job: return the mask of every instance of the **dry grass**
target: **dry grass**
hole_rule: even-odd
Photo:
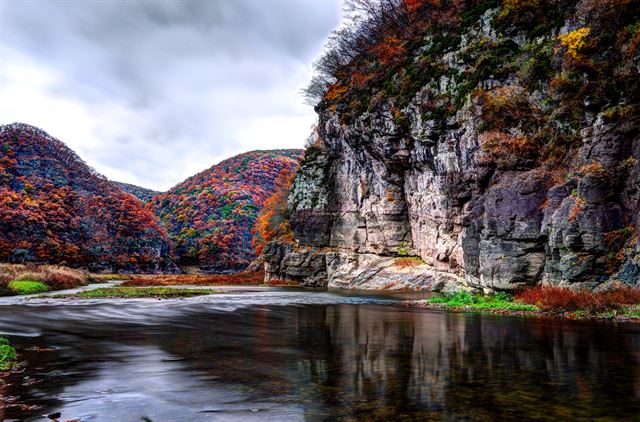
[[[131,279],[133,275],[127,274],[99,274],[91,273],[89,276],[89,281],[92,283],[103,283],[111,281],[123,281]]]
[[[0,264],[0,291],[6,291],[8,286],[11,281],[35,281],[44,283],[52,290],[58,290],[76,287],[82,285],[86,285],[89,279],[88,274],[82,271],[60,266],[44,265]]]
[[[406,268],[411,268],[419,266],[425,263],[424,262],[420,257],[401,257],[395,259],[394,264],[395,267]]]
[[[577,311],[584,311],[592,313],[598,313],[622,309],[623,307],[640,304],[640,288],[632,288],[630,287],[600,292],[596,292],[581,290],[573,290],[561,287],[541,286],[536,286],[523,291],[516,296],[516,300],[520,301],[527,304],[534,305],[544,311],[558,313]]]
[[[292,280],[272,280],[264,283],[266,284],[266,285],[274,287],[299,287],[300,283],[296,281]]]
[[[122,284],[122,286],[156,286],[179,285],[256,285],[263,284],[264,280],[264,274],[261,270],[260,272],[245,272],[233,274],[215,274],[211,275],[197,274],[185,274],[169,275],[165,274],[157,275],[147,275],[131,276],[129,280]]]

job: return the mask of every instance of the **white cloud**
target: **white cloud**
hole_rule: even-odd
[[[310,107],[304,105],[298,91],[309,80],[311,61],[320,51],[329,32],[339,24],[341,1],[153,1],[131,2],[122,0],[91,2],[81,0],[53,1],[0,0],[0,124],[18,121],[38,126],[66,143],[91,165],[109,178],[163,190],[227,157],[252,149],[302,147],[316,116]]]

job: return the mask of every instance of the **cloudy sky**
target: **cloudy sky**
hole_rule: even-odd
[[[314,110],[304,104],[299,92],[311,78],[311,63],[320,53],[327,36],[340,23],[342,0],[0,0],[0,123],[23,122],[40,127],[67,144],[89,164],[109,178],[163,191],[191,175],[235,154],[254,149],[301,147],[315,119]]]

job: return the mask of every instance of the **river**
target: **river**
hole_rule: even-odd
[[[17,400],[24,408],[10,407],[0,411],[0,419],[43,420],[41,415],[61,411],[63,420],[102,421],[255,421],[525,420],[638,420],[640,409],[640,326],[622,323],[574,321],[443,312],[393,306],[394,297],[358,293],[320,292],[281,288],[266,288],[180,300],[115,300],[77,301],[48,299],[0,303],[0,335],[8,336],[25,360],[25,373],[1,390],[5,401]]]

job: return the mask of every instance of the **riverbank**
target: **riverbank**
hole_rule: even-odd
[[[244,272],[229,274],[161,274],[135,275],[127,276],[121,286],[130,287],[157,286],[182,285],[213,286],[225,285],[229,286],[238,285],[259,285],[264,284],[264,271],[257,271],[255,272]]]
[[[50,296],[47,298],[62,299],[123,299],[140,298],[163,299],[173,299],[207,295],[223,293],[221,290],[193,288],[163,287],[123,287],[117,286],[115,287],[107,287],[88,290],[75,293]]]
[[[60,290],[64,290],[89,284],[91,280],[89,273],[79,270],[61,266],[51,265],[39,265],[31,264],[27,265],[19,264],[0,264],[0,296],[25,295],[50,291]]]
[[[519,316],[556,318],[578,320],[607,320],[640,322],[640,289],[634,288],[620,288],[612,290],[599,292],[585,291],[576,291],[559,287],[549,287],[537,286],[520,292],[513,296],[506,293],[499,293],[495,295],[483,295],[466,292],[460,292],[435,296],[425,300],[409,300],[398,302],[400,306],[442,310],[454,312],[476,312],[480,313]]]
[[[58,291],[63,291],[72,289],[80,291],[84,287],[100,285],[107,287],[114,285],[120,285],[124,287],[211,286],[257,286],[290,287],[298,286],[298,283],[288,282],[279,282],[265,283],[264,271],[244,272],[229,274],[96,274],[60,266],[48,265],[42,265],[0,264],[0,296],[10,297],[29,296],[45,293],[49,294]]]

